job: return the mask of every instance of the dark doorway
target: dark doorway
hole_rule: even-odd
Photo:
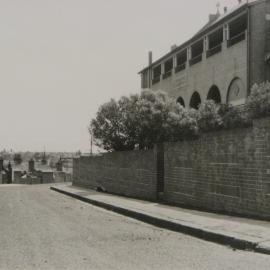
[[[164,147],[163,143],[158,143],[156,147],[157,151],[157,198],[161,200],[162,200],[163,196],[164,188]]]

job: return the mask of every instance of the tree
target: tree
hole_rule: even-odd
[[[128,150],[132,150],[135,146],[129,143],[129,139],[126,133],[126,128],[124,125],[122,110],[120,109],[119,102],[117,102],[113,99],[111,99],[110,102],[103,104],[98,110],[96,118],[92,120],[89,129],[94,138],[93,138],[96,145],[103,148],[108,151],[113,150],[121,151]]]
[[[107,150],[114,150],[118,151],[129,150],[133,150],[137,144],[140,149],[147,149],[152,148],[154,144],[166,141],[171,141],[180,140],[187,136],[192,137],[196,135],[197,131],[197,121],[192,115],[179,104],[169,98],[167,94],[160,91],[154,92],[149,90],[145,90],[139,95],[132,95],[129,97],[123,97],[117,102],[113,100],[101,106],[97,114],[96,118],[91,121],[90,130],[93,134],[95,143],[99,146]]]

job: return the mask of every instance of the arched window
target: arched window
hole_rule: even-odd
[[[197,110],[198,109],[200,104],[201,104],[201,100],[200,96],[198,92],[194,92],[191,98],[190,103],[190,107]]]
[[[245,103],[247,95],[247,92],[245,88],[244,84],[240,78],[236,78],[234,79],[233,79],[229,87],[227,95],[227,103],[234,105],[241,105]]]
[[[180,96],[177,100],[177,104],[178,103],[184,107],[185,107],[185,103],[183,98],[181,97]]]
[[[220,104],[221,102],[221,97],[219,89],[216,85],[213,85],[210,89],[207,96],[207,100],[213,100],[216,102],[214,103]]]

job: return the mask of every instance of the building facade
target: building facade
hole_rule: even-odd
[[[152,53],[149,53],[149,65],[140,72],[142,89],[163,90],[185,107],[198,108],[199,104],[209,99],[212,99],[219,103],[229,103],[233,105],[240,105],[244,104],[251,88],[255,83],[259,83],[265,81],[270,81],[270,0],[243,1],[239,0],[237,6],[231,10],[224,9],[223,14],[218,13],[209,15],[209,21],[204,27],[189,40],[180,46],[172,46],[171,51],[156,61],[152,63]]]

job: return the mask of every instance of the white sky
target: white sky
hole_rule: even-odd
[[[217,0],[0,0],[0,115],[1,119],[0,140],[0,150],[4,148],[19,151],[31,150],[36,151],[42,151],[45,145],[46,151],[89,151],[89,136],[87,130],[90,121],[94,116],[99,106],[110,99],[140,91],[140,79],[137,72],[147,65],[148,51],[153,50],[154,60],[168,52],[172,44],[180,44],[189,38],[207,22],[208,14],[216,11]],[[224,4],[228,6],[237,4],[238,0],[220,0],[222,13]]]

